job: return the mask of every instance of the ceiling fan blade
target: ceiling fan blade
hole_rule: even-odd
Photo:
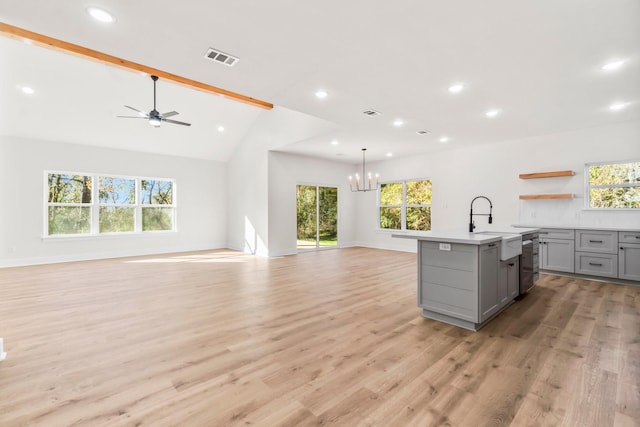
[[[179,113],[175,111],[170,111],[172,112],[169,112],[161,114],[159,115],[163,118],[166,118],[174,116],[179,114]]]
[[[148,120],[148,118],[147,117],[137,116],[115,116],[118,118],[128,118],[139,119],[143,119]]]
[[[149,117],[148,113],[145,112],[132,107],[127,105],[125,105],[125,107],[137,112],[140,114],[145,115],[143,116],[147,118]]]
[[[176,124],[186,126],[191,126],[191,124],[189,123],[173,120],[170,120],[162,118],[161,121],[173,124]]]

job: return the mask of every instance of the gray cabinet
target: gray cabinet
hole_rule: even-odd
[[[542,238],[558,239],[573,240],[575,236],[574,229],[552,229],[542,228],[539,232],[539,237]]]
[[[506,261],[507,265],[508,272],[507,276],[508,282],[507,280],[508,286],[507,285],[508,294],[508,298],[507,302],[515,298],[519,295],[519,273],[520,269],[519,264],[519,257],[514,257],[513,259]]]
[[[477,245],[458,244],[454,243],[442,245],[438,242],[428,241],[419,241],[418,248],[418,258],[419,262],[418,271],[418,306],[429,312],[463,320],[472,323],[478,323],[478,284],[479,258]]]
[[[618,277],[622,279],[640,281],[640,232],[619,232],[618,274]]]
[[[575,250],[578,252],[589,252],[604,253],[617,254],[618,250],[618,231],[598,230],[575,230]]]
[[[618,255],[616,254],[581,252],[575,252],[575,265],[576,273],[597,276],[618,278]]]
[[[574,273],[591,276],[609,277],[636,281],[640,281],[640,231],[627,231],[584,229],[544,229],[540,229],[540,269],[544,270]]]
[[[574,251],[575,243],[573,239],[559,239],[544,237],[540,237],[540,268],[543,270],[549,270],[573,273],[575,271],[574,262]]]
[[[479,303],[480,311],[480,316],[479,321],[483,322],[497,312],[501,306],[501,302],[499,296],[499,272],[498,270],[500,261],[499,258],[499,243],[493,243],[479,246],[479,255],[480,277],[479,281],[480,297]]]
[[[515,258],[500,262],[500,266],[498,284],[498,294],[499,304],[501,307],[508,303],[519,295],[519,261],[518,257],[513,257]]]
[[[418,306],[422,308],[422,316],[442,321],[471,330],[477,330],[487,321],[511,303],[517,292],[511,294],[512,287],[517,288],[517,267],[509,267],[514,270],[515,284],[511,283],[508,277],[505,287],[506,298],[500,290],[500,242],[481,244],[448,243],[433,241],[418,241]]]
[[[576,238],[575,269],[576,273],[595,276],[610,277],[618,277],[618,232],[609,230],[576,230],[575,234]]]

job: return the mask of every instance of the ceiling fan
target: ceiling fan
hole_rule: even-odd
[[[154,94],[153,109],[148,113],[142,111],[127,105],[125,107],[137,112],[139,116],[116,116],[119,118],[129,118],[144,119],[148,120],[149,124],[155,127],[159,127],[163,121],[164,122],[186,126],[191,126],[190,123],[167,119],[180,113],[173,111],[160,114],[156,109],[156,83],[159,77],[152,74],[151,79],[153,80]]]

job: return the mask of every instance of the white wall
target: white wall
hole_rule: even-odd
[[[317,185],[333,187],[338,187],[338,247],[354,246],[356,238],[355,222],[356,218],[356,195],[349,190],[347,176],[353,173],[353,168],[347,164],[278,152],[270,152],[269,157],[269,256],[276,256],[292,254],[297,253],[296,244],[296,186],[300,184],[305,185]]]
[[[0,187],[0,266],[20,265],[108,257],[196,250],[226,247],[227,220],[226,216],[227,186],[226,164],[218,162],[94,147],[14,138],[2,136],[0,140],[0,178],[4,185]],[[177,191],[177,233],[147,233],[131,236],[106,236],[64,239],[43,238],[45,192],[43,183],[45,170],[49,170],[167,178],[175,179]]]
[[[391,232],[377,230],[376,193],[350,193],[345,179],[357,166],[270,151],[283,145],[331,130],[332,124],[289,110],[277,108],[261,116],[227,164],[209,161],[7,137],[0,138],[0,176],[5,184],[0,189],[0,266],[228,247],[263,255],[281,255],[295,252],[295,184],[337,185],[340,189],[339,236],[341,246],[357,245],[409,251],[415,250],[415,241],[391,238]],[[640,215],[636,212],[605,212],[584,210],[584,164],[588,162],[640,159],[640,121],[610,126],[399,159],[370,164],[368,168],[380,173],[383,181],[417,178],[433,179],[433,230],[467,229],[469,204],[474,195],[485,195],[493,200],[495,224],[612,226],[640,228]],[[43,239],[44,201],[43,170],[54,170],[174,178],[178,191],[178,233],[68,239]],[[518,173],[573,169],[577,176],[542,180],[519,180]],[[575,200],[519,201],[518,194],[565,193],[578,194]],[[486,205],[480,200],[475,212],[485,211]],[[475,221],[481,226],[486,219],[479,216]]]
[[[229,196],[228,203],[228,216],[229,220],[228,247],[263,256],[270,256],[269,206],[272,191],[280,192],[269,185],[269,150],[329,132],[337,127],[333,123],[308,115],[280,107],[277,107],[262,114],[253,125],[230,159],[228,166]]]
[[[494,225],[509,225],[519,223],[535,225],[558,225],[607,226],[640,228],[640,213],[627,211],[609,212],[584,210],[584,164],[590,162],[640,159],[640,121],[633,121],[610,126],[585,129],[578,131],[449,151],[408,158],[390,160],[370,164],[371,169],[379,172],[383,181],[389,181],[413,178],[430,178],[433,182],[433,199],[432,226],[434,230],[456,229],[464,231],[468,227],[470,202],[476,195],[485,195],[493,201]],[[376,230],[377,220],[376,198],[370,197],[361,199],[357,209],[359,217],[357,239],[361,245],[374,247],[403,250],[415,250],[415,243],[389,237],[389,232]],[[568,169],[576,171],[575,177],[531,180],[520,180],[518,174]],[[545,200],[519,201],[519,194],[574,193],[578,198],[571,200]],[[477,200],[473,211],[480,213],[488,211],[487,201]],[[477,226],[487,225],[485,217],[475,217]]]

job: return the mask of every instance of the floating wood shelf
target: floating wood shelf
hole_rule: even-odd
[[[519,198],[521,200],[527,200],[550,199],[571,199],[573,198],[573,194],[564,193],[562,194],[548,194],[526,195],[520,195]]]
[[[563,171],[556,171],[536,173],[522,174],[518,175],[520,179],[526,179],[545,178],[556,177],[571,176],[575,175],[575,172],[570,170],[565,170]]]

